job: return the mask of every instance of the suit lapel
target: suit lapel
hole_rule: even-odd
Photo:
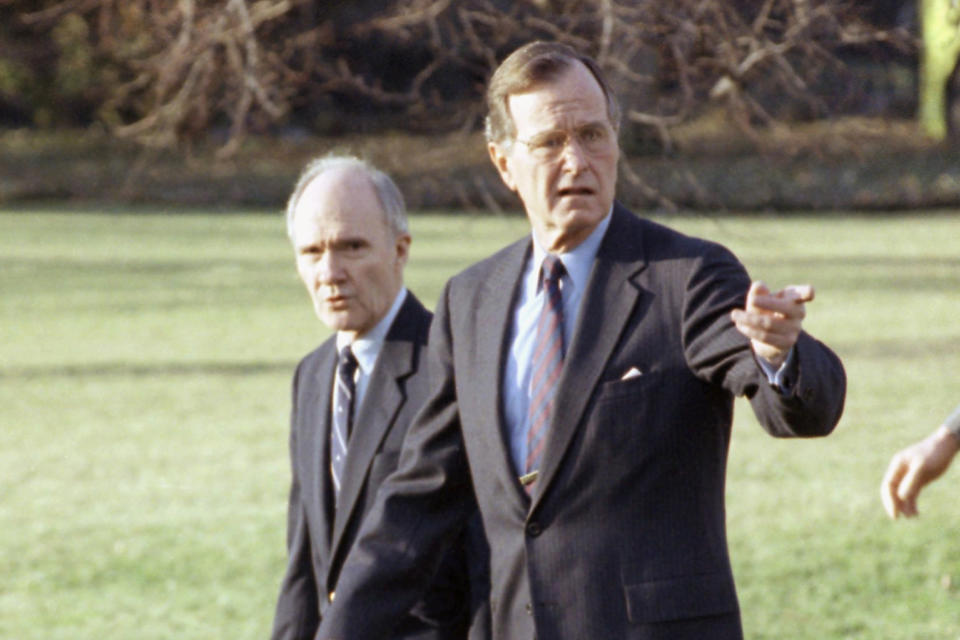
[[[633,214],[617,204],[609,227],[602,242],[584,292],[570,347],[567,353],[557,388],[555,410],[547,436],[540,479],[533,498],[535,505],[549,486],[576,431],[587,404],[639,298],[640,288],[635,283],[635,277],[646,267],[641,234],[637,232],[632,220]]]
[[[393,323],[383,344],[368,384],[364,399],[355,416],[353,433],[351,434],[340,494],[333,527],[331,557],[335,557],[347,526],[358,507],[358,500],[367,479],[371,465],[383,439],[392,426],[406,399],[402,386],[403,379],[413,373],[415,368],[415,342],[421,321],[416,312],[420,305],[409,292],[405,301]]]
[[[326,560],[330,549],[330,516],[334,511],[332,502],[333,490],[328,464],[329,456],[329,442],[332,388],[335,363],[335,349],[331,340],[325,349],[315,375],[312,396],[308,401],[309,410],[315,412],[310,423],[314,426],[309,432],[313,442],[307,443],[308,449],[313,458],[309,467],[313,472],[313,489],[319,494],[320,521],[328,526],[321,526],[319,531],[311,531],[319,544],[319,552]]]
[[[475,387],[476,397],[489,404],[483,411],[484,415],[495,416],[488,428],[481,429],[479,435],[485,440],[483,450],[496,452],[485,463],[491,465],[491,470],[500,477],[506,486],[512,486],[515,490],[506,492],[516,497],[517,505],[524,509],[528,498],[518,481],[507,443],[507,432],[503,411],[502,395],[503,383],[516,298],[520,289],[524,266],[531,252],[532,245],[529,237],[509,247],[484,285],[483,296],[472,313],[476,323],[472,332],[467,334],[475,337],[477,343],[474,349],[478,362],[476,379],[468,382]]]
[[[406,399],[400,387],[399,381],[411,371],[412,347],[409,343],[385,342],[368,383],[367,392],[354,420],[354,430],[350,438],[348,454],[344,469],[339,502],[334,521],[331,555],[335,555],[341,539],[357,505],[357,501],[365,482],[372,462],[383,438],[393,423],[396,416]]]

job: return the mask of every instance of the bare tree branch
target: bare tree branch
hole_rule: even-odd
[[[671,130],[704,110],[722,106],[745,132],[780,118],[787,105],[814,114],[826,113],[834,99],[819,87],[825,73],[843,74],[843,48],[878,46],[913,52],[915,44],[905,30],[882,30],[864,20],[859,4],[845,0],[605,0],[457,0],[385,0],[381,3],[331,3],[301,0],[62,0],[42,10],[19,14],[20,23],[47,33],[66,18],[85,20],[101,64],[109,64],[114,81],[102,89],[101,113],[118,135],[161,146],[185,144],[224,122],[229,130],[220,155],[233,154],[248,133],[284,122],[294,110],[320,101],[368,105],[373,111],[407,116],[412,124],[468,129],[478,121],[483,84],[506,52],[534,38],[563,41],[595,56],[621,97],[629,125],[655,130],[665,149],[671,149]]]

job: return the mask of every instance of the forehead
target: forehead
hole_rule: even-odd
[[[371,180],[362,170],[354,168],[339,168],[326,171],[310,181],[302,193],[295,207],[294,220],[294,230],[326,235],[346,233],[359,234],[376,232],[386,227],[386,216]]]
[[[608,120],[607,103],[602,89],[596,79],[585,65],[577,61],[555,78],[538,84],[526,91],[510,95],[507,99],[507,105],[518,134],[522,132],[531,133],[553,128],[576,126],[588,122]]]

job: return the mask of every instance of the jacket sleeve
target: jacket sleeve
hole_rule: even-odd
[[[335,601],[326,609],[317,638],[340,640],[376,640],[390,637],[393,626],[424,592],[449,544],[459,537],[468,517],[476,508],[461,434],[453,374],[452,339],[449,314],[446,307],[449,294],[449,283],[431,327],[428,350],[430,389],[425,405],[412,423],[405,438],[397,470],[383,484],[340,573]]]
[[[312,640],[319,623],[318,604],[318,592],[312,565],[312,545],[305,512],[301,501],[299,475],[296,468],[297,452],[297,391],[300,372],[299,366],[294,378],[290,436],[290,452],[292,479],[289,495],[287,521],[287,542],[288,562],[280,589],[271,636],[271,640]]]
[[[698,376],[737,395],[749,398],[755,414],[765,430],[776,437],[801,437],[826,435],[832,431],[841,417],[845,399],[846,377],[841,361],[829,348],[803,331],[794,347],[795,380],[791,380],[785,393],[771,385],[755,357],[749,340],[736,329],[730,317],[731,310],[744,307],[750,280],[744,268],[732,254],[721,246],[707,243],[707,249],[692,269],[686,285],[683,320],[684,346],[688,363]]]

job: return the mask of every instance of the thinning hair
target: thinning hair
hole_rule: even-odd
[[[303,193],[310,183],[325,172],[336,169],[355,168],[366,174],[370,181],[381,205],[386,222],[396,236],[408,232],[408,223],[405,203],[401,192],[393,180],[385,173],[377,169],[367,162],[354,156],[331,154],[311,160],[301,172],[286,206],[286,223],[288,237],[293,241],[294,220],[296,208]]]
[[[606,99],[607,115],[615,132],[619,131],[620,119],[620,109],[616,98],[597,63],[589,56],[580,53],[566,44],[555,42],[533,41],[512,52],[499,66],[491,77],[486,94],[487,115],[485,121],[485,134],[488,142],[501,143],[512,142],[516,135],[516,128],[508,107],[508,98],[512,95],[525,92],[556,79],[577,62],[582,63],[591,73],[598,83]]]

